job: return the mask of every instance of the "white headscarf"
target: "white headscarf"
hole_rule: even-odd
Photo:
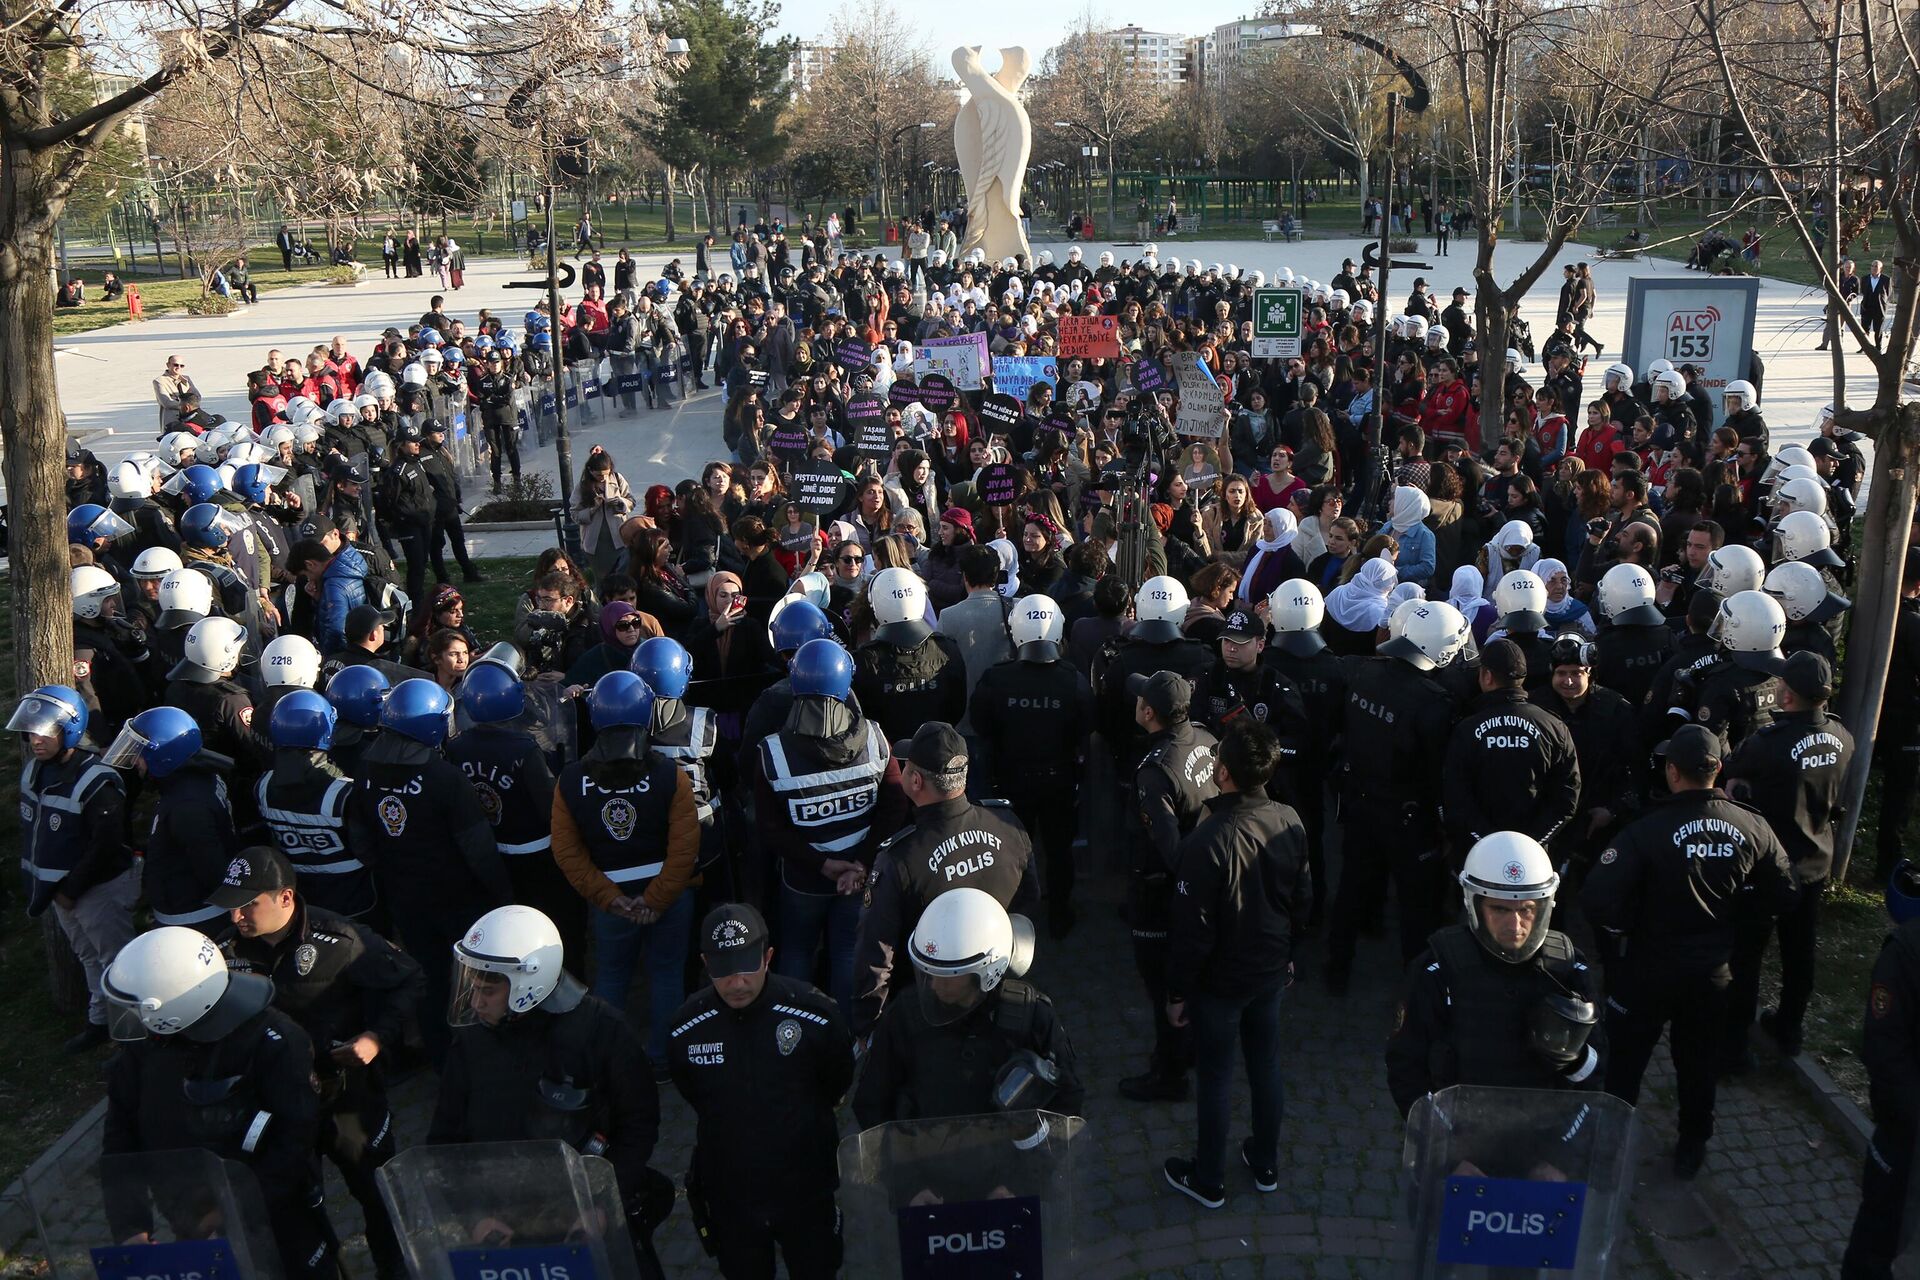
[[[1018,589],[1017,572],[1017,551],[1013,544],[1002,536],[985,544],[999,556],[1003,579],[998,588],[1001,594],[1010,599],[1014,597]]]
[[[1492,604],[1482,595],[1485,585],[1484,576],[1475,566],[1465,565],[1456,569],[1453,574],[1447,602],[1452,605],[1471,622],[1477,609]]]
[[[1431,511],[1431,504],[1426,494],[1417,488],[1403,485],[1396,487],[1389,525],[1396,533],[1404,533],[1424,520]]]
[[[1389,594],[1397,584],[1397,571],[1391,562],[1378,556],[1365,562],[1349,581],[1334,588],[1326,597],[1326,613],[1336,624],[1350,631],[1367,632],[1383,626],[1390,614]]]
[[[1256,541],[1257,552],[1250,558],[1243,575],[1243,582],[1253,583],[1262,560],[1268,553],[1276,553],[1291,545],[1297,535],[1297,522],[1290,510],[1277,507],[1265,512],[1265,519],[1276,535],[1270,539],[1260,539]]]
[[[1388,611],[1390,615],[1402,605],[1424,599],[1424,591],[1420,584],[1413,582],[1400,582],[1388,594]]]
[[[1521,520],[1510,520],[1499,529],[1486,545],[1488,573],[1496,582],[1514,569],[1531,569],[1540,560],[1541,550],[1535,542],[1531,526]],[[1510,564],[1505,555],[1519,550],[1519,558]]]

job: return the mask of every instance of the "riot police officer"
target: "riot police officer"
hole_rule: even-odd
[[[1399,908],[1402,960],[1411,960],[1422,948],[1434,922],[1431,914],[1444,884],[1441,817],[1442,779],[1433,762],[1443,759],[1454,707],[1446,688],[1432,673],[1452,662],[1469,641],[1472,630],[1456,608],[1443,602],[1419,602],[1409,615],[1401,635],[1382,643],[1376,656],[1351,667],[1345,720],[1348,764],[1344,788],[1344,863],[1333,906],[1326,977],[1329,990],[1338,995],[1347,991],[1361,916],[1381,900],[1390,876]]]
[[[1578,765],[1578,799],[1572,817],[1552,843],[1556,862],[1562,868],[1563,884],[1574,891],[1594,855],[1617,828],[1640,809],[1644,760],[1636,711],[1619,692],[1597,685],[1592,679],[1593,645],[1578,634],[1558,636],[1551,648],[1552,678],[1548,686],[1532,695],[1532,704],[1563,722],[1570,733]]]
[[[1090,683],[1072,663],[1060,661],[1065,617],[1051,596],[1035,594],[1016,601],[1006,623],[1016,656],[983,672],[971,696],[969,713],[977,741],[985,748],[994,793],[1011,803],[1016,817],[1031,835],[1037,835],[1044,854],[1049,931],[1055,939],[1064,938],[1076,921],[1071,902],[1075,873],[1073,853],[1078,824],[1077,785],[1093,725],[1093,701]]]
[[[1482,648],[1478,676],[1479,694],[1452,731],[1443,767],[1445,824],[1457,847],[1470,847],[1481,838],[1502,830],[1523,834],[1546,845],[1577,811],[1581,778],[1573,737],[1565,724],[1526,699],[1529,657],[1516,642],[1497,638]]]
[[[144,632],[121,617],[122,586],[112,574],[97,565],[78,565],[71,570],[75,688],[88,703],[91,722],[102,739],[110,739],[127,719],[153,701],[153,692],[145,676],[152,663]]]
[[[250,529],[241,529],[242,519],[208,501],[188,508],[181,520],[183,566],[206,575],[213,588],[223,614],[245,626],[251,648],[256,652],[262,640],[257,556],[240,562],[230,553],[229,542],[235,535],[254,538]]]
[[[1719,598],[1707,592],[1696,592],[1688,602],[1684,631],[1679,634],[1668,657],[1655,674],[1645,705],[1639,709],[1643,740],[1662,740],[1668,726],[1667,713],[1674,704],[1674,687],[1682,672],[1695,672],[1711,664],[1718,656],[1718,645],[1709,633],[1718,614]]]
[[[1128,907],[1135,962],[1154,1013],[1155,1038],[1147,1072],[1120,1081],[1121,1095],[1135,1101],[1174,1101],[1185,1096],[1191,1055],[1191,1033],[1167,1020],[1166,969],[1169,952],[1168,923],[1172,907],[1173,880],[1180,842],[1205,816],[1207,802],[1218,794],[1214,767],[1217,742],[1211,733],[1191,721],[1191,688],[1185,678],[1171,671],[1129,676],[1139,725],[1147,734],[1147,747],[1133,778],[1133,842]]]
[[[385,673],[372,666],[357,665],[341,668],[326,680],[325,690],[328,701],[336,710],[338,718],[329,755],[342,772],[350,777],[358,777],[360,760],[366,750],[379,737],[382,709],[392,687]]]
[[[337,711],[324,696],[309,689],[295,689],[279,700],[273,711],[268,734],[275,751],[273,765],[256,784],[256,800],[262,818],[275,843],[294,868],[303,900],[309,905],[358,921],[372,918],[378,902],[372,871],[346,846],[347,806],[353,783],[327,754],[336,734]]]
[[[813,601],[797,595],[789,595],[776,602],[769,620],[768,631],[770,645],[779,657],[781,670],[788,669],[802,646],[813,639],[837,639],[832,619]],[[749,776],[761,742],[779,729],[785,722],[794,698],[790,678],[783,676],[754,697],[746,713],[738,762],[740,774]],[[743,885],[740,897],[749,899],[755,896]]]
[[[697,1128],[686,1184],[689,1206],[706,1247],[728,1280],[759,1280],[773,1275],[776,1248],[794,1280],[812,1280],[838,1275],[841,1259],[840,1220],[836,1207],[838,1126],[834,1110],[853,1077],[852,1040],[837,1003],[803,980],[773,974],[766,922],[750,904],[723,904],[704,917],[698,943],[710,983],[688,998],[675,1015],[669,1061],[674,1084],[696,1114]]]
[[[135,933],[132,913],[141,888],[126,839],[127,816],[125,782],[86,740],[88,709],[76,691],[66,686],[42,686],[20,700],[6,726],[23,737],[29,756],[19,781],[22,838],[21,866],[28,879],[27,916],[38,917],[51,908],[85,974],[89,995],[88,1024],[64,1043],[64,1052],[77,1053],[108,1041],[108,1008],[101,991],[102,975],[110,960]]]
[[[446,954],[478,911],[512,901],[512,887],[479,801],[462,772],[438,751],[447,735],[451,703],[447,692],[428,679],[413,679],[396,686],[381,708],[382,734],[364,751],[347,806],[349,846],[372,866],[380,895],[407,951],[426,962]],[[447,1008],[449,974],[439,963],[425,963],[425,1008]],[[448,1033],[438,1019],[428,1018],[421,1027],[429,1057],[438,1065],[446,1056]]]
[[[1280,760],[1266,786],[1266,793],[1277,802],[1292,805],[1300,788],[1299,761],[1317,747],[1303,699],[1280,669],[1260,661],[1266,647],[1267,624],[1249,610],[1237,609],[1227,613],[1218,639],[1221,657],[1194,682],[1193,706],[1198,722],[1221,741],[1232,723],[1246,716],[1272,730],[1279,744]]]
[[[1545,611],[1548,604],[1548,595],[1544,582],[1531,570],[1517,569],[1505,574],[1494,587],[1492,598],[1499,614],[1494,625],[1497,634],[1520,648],[1524,661],[1524,689],[1528,693],[1547,684],[1550,673],[1548,623]]]
[[[185,712],[173,707],[154,707],[130,719],[102,757],[106,764],[135,771],[153,783],[159,797],[144,845],[143,889],[156,920],[161,924],[193,927],[210,935],[218,931],[223,912],[207,903],[237,842],[225,776],[232,763],[223,756],[203,750],[200,728]]]
[[[1769,939],[1777,927],[1781,950],[1781,989],[1777,1008],[1759,1016],[1760,1024],[1785,1055],[1800,1051],[1804,1015],[1813,990],[1819,906],[1830,876],[1844,777],[1852,762],[1855,742],[1839,719],[1825,710],[1832,693],[1832,668],[1822,656],[1804,652],[1786,659],[1779,708],[1770,724],[1751,735],[1728,757],[1723,773],[1726,793],[1761,812],[1786,850],[1800,891],[1794,906],[1775,920],[1763,912],[1744,913],[1738,918],[1729,1001],[1727,1066],[1737,1069],[1751,1061],[1746,1040],[1757,1009],[1760,970]]]
[[[1772,719],[1779,702],[1784,659],[1778,647],[1785,634],[1786,617],[1778,601],[1758,590],[1746,590],[1722,599],[1710,634],[1721,652],[1717,661],[1676,678],[1671,719],[1705,726],[1721,740],[1723,756]]]
[[[1656,602],[1655,583],[1647,570],[1636,564],[1616,564],[1601,577],[1595,592],[1596,611],[1606,625],[1597,639],[1592,670],[1594,681],[1625,696],[1635,707],[1645,704],[1654,678],[1674,648],[1674,636]]]
[[[262,689],[255,702],[251,725],[254,735],[271,747],[269,729],[273,712],[281,698],[296,690],[313,690],[319,687],[321,656],[311,641],[301,634],[286,633],[267,643],[261,654],[257,669]]]
[[[587,701],[596,737],[592,748],[579,760],[564,766],[556,780],[551,821],[553,856],[575,891],[594,908],[591,921],[596,947],[592,992],[615,1008],[625,1008],[635,968],[645,950],[650,987],[647,1050],[658,1078],[665,1079],[667,1040],[673,1011],[684,994],[684,969],[691,930],[692,893],[701,836],[690,781],[672,762],[646,749],[655,695],[642,679],[630,671],[612,671],[598,679]]]
[[[1679,1097],[1679,1136],[1674,1155],[1675,1175],[1689,1180],[1699,1171],[1712,1130],[1719,1053],[1723,1037],[1737,911],[1778,914],[1794,905],[1795,886],[1787,854],[1761,815],[1713,789],[1724,759],[1721,740],[1702,725],[1682,725],[1660,749],[1671,798],[1623,830],[1595,862],[1582,894],[1582,904],[1594,924],[1611,938],[1619,959],[1607,965],[1607,1092],[1635,1104],[1650,1056],[1668,1022]]]
[[[796,979],[811,978],[823,942],[828,958],[828,988],[846,1016],[852,1017],[861,900],[879,846],[906,824],[912,807],[902,787],[900,767],[882,733],[851,704],[852,657],[831,637],[809,640],[792,659],[789,714],[775,733],[757,743],[752,776],[760,855],[774,865],[754,875],[770,884],[777,875],[782,934],[781,974]]]
[[[653,721],[648,734],[649,750],[674,762],[689,779],[701,832],[698,871],[702,882],[695,894],[699,903],[730,901],[736,894],[717,797],[725,781],[714,776],[718,727],[713,713],[707,707],[689,706],[685,700],[692,673],[692,656],[682,644],[668,637],[652,637],[636,647],[628,668],[641,677],[654,692]]]
[[[1295,762],[1295,807],[1307,832],[1313,899],[1308,918],[1310,927],[1322,922],[1329,893],[1324,863],[1325,796],[1333,768],[1332,745],[1342,733],[1347,695],[1347,665],[1329,650],[1318,629],[1324,617],[1324,600],[1318,587],[1304,578],[1282,583],[1268,598],[1268,622],[1275,634],[1262,655],[1262,662],[1279,670],[1299,692],[1306,711],[1313,749],[1301,752]]]
[[[213,603],[213,584],[207,576],[189,568],[181,567],[165,572],[157,587],[154,600],[156,615],[149,638],[156,659],[155,670],[162,679],[183,658],[185,638],[193,625],[217,613]]]
[[[967,687],[964,660],[956,640],[935,632],[926,621],[926,584],[910,570],[890,567],[874,577],[867,595],[878,625],[873,638],[855,652],[854,690],[864,715],[873,720],[892,741],[906,738],[930,721],[957,722],[967,714]]]
[[[873,1033],[868,1056],[853,1098],[854,1115],[863,1128],[901,1119],[929,1119],[1035,1108],[1078,1115],[1086,1097],[1070,1042],[1047,996],[1018,977],[1031,966],[1032,932],[1022,919],[1020,928],[993,895],[963,886],[935,898],[914,927],[908,946],[915,974],[914,990],[889,1003]]]
[[[448,1017],[453,1033],[427,1135],[428,1143],[496,1142],[555,1138],[583,1153],[605,1157],[614,1168],[641,1272],[649,1280],[662,1275],[650,1234],[672,1209],[672,1183],[648,1166],[659,1131],[658,1092],[637,1034],[620,1012],[591,994],[565,970],[562,943],[554,924],[530,906],[496,907],[461,930],[451,949],[453,973],[439,985],[454,987]]]
[[[1213,664],[1215,654],[1204,645],[1183,635],[1181,628],[1191,603],[1186,588],[1177,578],[1163,576],[1146,579],[1134,597],[1134,626],[1123,636],[1109,642],[1097,656],[1092,677],[1097,707],[1097,727],[1114,757],[1116,775],[1126,787],[1145,748],[1147,735],[1136,719],[1137,695],[1131,691],[1131,676],[1169,670],[1191,681]]]
[[[247,642],[246,631],[230,618],[208,617],[192,625],[187,634],[182,659],[169,673],[169,682],[163,697],[164,704],[184,711],[199,727],[205,748],[232,761],[236,782],[247,788],[249,808],[253,781],[268,763],[266,746],[253,732],[254,707],[250,690],[236,677]]]
[[[922,913],[942,895],[964,886],[980,889],[1004,907],[1023,912],[1038,898],[1031,873],[1032,848],[1028,834],[1004,801],[969,802],[964,791],[970,765],[965,740],[950,723],[935,721],[922,726],[909,742],[894,743],[893,756],[900,761],[901,787],[915,808],[913,822],[880,844],[866,884],[865,909],[858,930],[854,966],[858,986],[873,978],[856,996],[852,1025],[856,1037],[870,1032],[887,999],[897,960]]]
[[[1550,927],[1560,881],[1543,846],[1519,832],[1494,832],[1479,839],[1467,855],[1458,879],[1465,899],[1465,921],[1438,929],[1408,970],[1408,988],[1400,1019],[1386,1047],[1389,1088],[1403,1116],[1422,1097],[1457,1084],[1536,1089],[1599,1089],[1606,1043],[1597,1019],[1598,982],[1568,935]]]
[[[326,1215],[316,1150],[321,1106],[311,1084],[312,1043],[296,1021],[270,1006],[274,985],[266,976],[230,971],[219,946],[197,929],[162,925],[127,942],[104,973],[102,990],[113,1011],[115,1037],[126,1042],[108,1064],[108,1099],[102,1150],[106,1157],[198,1147],[249,1166],[258,1181],[286,1275],[326,1280],[339,1275],[337,1238]],[[107,1215],[116,1240],[146,1239],[153,1233],[145,1188],[116,1187],[109,1179]]]
[[[368,1246],[380,1280],[404,1280],[405,1264],[373,1172],[395,1154],[397,1143],[384,1080],[384,1051],[402,1045],[422,988],[420,964],[369,928],[309,903],[296,894],[296,869],[282,853],[262,846],[242,850],[232,859],[210,901],[231,919],[217,938],[231,971],[268,977],[273,983],[273,1007],[296,1021],[312,1043],[314,1075],[321,1099],[319,1150],[333,1161],[365,1215]]]

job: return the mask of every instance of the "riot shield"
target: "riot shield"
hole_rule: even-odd
[[[847,1275],[864,1277],[939,1280],[949,1277],[1020,1276],[1025,1280],[1072,1275],[1074,1200],[1073,1158],[1085,1121],[1039,1110],[884,1124],[844,1139],[838,1150]]]
[[[578,757],[578,715],[573,700],[566,697],[566,685],[556,680],[535,678],[525,682],[525,711],[510,725],[525,731],[551,760],[570,762]],[[461,703],[456,700],[453,712],[455,734],[462,733],[473,727],[474,722]]]
[[[1594,1280],[1606,1276],[1631,1193],[1634,1108],[1603,1093],[1455,1086],[1419,1101],[1408,1117],[1403,1157],[1413,1245],[1413,1276],[1427,1278],[1520,1280],[1524,1278]]]
[[[200,1275],[209,1280],[279,1279],[284,1274],[257,1182],[245,1166],[196,1149],[101,1157],[96,1142],[79,1142],[25,1179],[25,1190],[51,1276],[58,1280],[131,1280],[135,1277]]]
[[[399,1153],[376,1173],[413,1280],[469,1280],[487,1273],[505,1276],[566,1276],[570,1280],[638,1280],[640,1275],[612,1165],[554,1140],[416,1147]]]

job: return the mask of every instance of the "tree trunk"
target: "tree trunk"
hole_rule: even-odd
[[[1839,714],[1856,740],[1856,753],[1845,782],[1842,800],[1844,811],[1835,846],[1837,858],[1833,878],[1837,883],[1845,878],[1869,777],[1880,710],[1886,684],[1906,557],[1894,551],[1908,545],[1916,492],[1920,487],[1920,402],[1909,402],[1896,409],[1896,419],[1875,439],[1873,469],[1854,611],[1849,633],[1846,678],[1841,690]]]
[[[664,232],[666,241],[671,244],[677,242],[676,215],[676,196],[674,188],[674,174],[672,166],[667,166],[664,171],[663,180],[664,204]]]
[[[1357,171],[1359,194],[1361,209],[1360,217],[1364,228],[1365,205],[1369,192],[1368,184],[1369,178],[1369,165],[1368,158],[1363,149],[1359,149]]]

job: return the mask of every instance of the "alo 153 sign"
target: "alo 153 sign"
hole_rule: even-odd
[[[1676,367],[1690,363],[1703,369],[1700,378],[1714,406],[1714,426],[1724,417],[1721,393],[1730,381],[1753,377],[1753,347],[1759,280],[1742,277],[1636,278],[1630,280],[1626,324],[1625,362],[1635,370],[1636,379],[1644,382],[1648,365],[1663,357]]]

